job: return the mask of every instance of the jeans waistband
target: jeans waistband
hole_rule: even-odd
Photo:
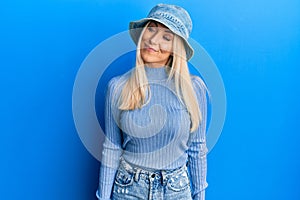
[[[178,168],[174,169],[161,170],[157,170],[153,169],[154,170],[145,169],[134,166],[131,165],[131,164],[124,160],[125,159],[121,157],[120,161],[120,165],[127,171],[133,174],[134,174],[134,178],[136,182],[139,178],[139,174],[144,174],[151,178],[152,175],[152,179],[155,176],[161,177],[162,181],[163,180],[175,173],[178,173],[182,171],[186,171],[187,170],[187,166],[186,164]]]

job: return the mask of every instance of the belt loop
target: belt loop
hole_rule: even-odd
[[[139,176],[141,171],[142,170],[138,168],[134,170],[135,172],[134,179],[137,183],[139,180]]]
[[[165,170],[161,170],[161,184],[164,185],[166,184],[167,177],[166,176],[166,171]]]

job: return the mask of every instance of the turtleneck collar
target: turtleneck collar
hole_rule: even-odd
[[[156,68],[145,66],[145,69],[148,80],[166,80],[168,78],[168,74],[165,66],[160,67]]]

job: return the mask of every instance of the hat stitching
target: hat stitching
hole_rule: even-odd
[[[183,33],[186,38],[188,38],[188,34],[185,30],[186,28],[181,21],[171,15],[164,13],[156,12],[158,13],[154,13],[148,17],[158,17],[158,19],[160,15],[161,16],[167,19],[177,25],[173,27],[176,29],[178,29],[179,28],[181,33],[182,31]]]

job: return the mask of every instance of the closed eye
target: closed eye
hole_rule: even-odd
[[[168,36],[163,36],[164,39],[168,41],[171,41],[171,38]]]
[[[166,34],[168,35],[164,35],[163,38],[167,41],[171,41],[173,37],[173,35],[172,35]]]
[[[155,28],[150,26],[147,28],[149,32],[155,32]]]

